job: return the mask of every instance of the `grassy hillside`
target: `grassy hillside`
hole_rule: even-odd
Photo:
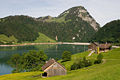
[[[119,74],[120,76],[120,48],[117,49],[115,49],[105,53],[101,53],[104,55],[104,59],[102,64],[98,64],[88,67],[81,69],[70,71],[68,71],[67,75],[63,76],[58,76],[47,78],[33,77],[33,75],[37,75],[36,76],[42,72],[37,72],[23,73],[19,73],[11,74],[0,76],[0,80],[119,80],[120,78]],[[69,66],[66,66],[71,64],[78,58],[83,57],[88,55],[90,53],[88,52],[82,52],[84,53],[79,53],[72,56],[72,61],[71,61],[64,63],[67,68],[68,70],[69,68]],[[95,59],[96,59],[97,54],[93,54],[92,56],[86,58]]]
[[[45,35],[41,33],[39,33],[39,37],[33,42],[39,43],[43,43],[52,42],[52,43],[57,42],[55,40],[51,39]]]
[[[9,36],[9,37],[3,34],[1,35],[0,36],[0,44],[8,44],[17,43],[18,40],[13,36]]]
[[[13,36],[11,36],[9,37],[3,34],[1,35],[0,36],[0,44],[22,44],[17,42],[19,41]],[[43,34],[39,32],[39,35],[35,41],[32,42],[39,43],[47,43],[51,42],[52,43],[56,42],[56,41],[50,38]],[[23,41],[25,42],[21,42],[24,43],[30,43],[30,41]]]

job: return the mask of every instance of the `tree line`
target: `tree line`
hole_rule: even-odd
[[[40,51],[32,50],[26,53],[21,54],[23,55],[17,54],[12,55],[9,61],[8,62],[9,65],[15,69],[11,72],[15,73],[18,72],[16,73],[20,72],[24,72],[37,71],[41,71],[42,69],[41,68],[45,63],[48,59],[48,56],[42,51]],[[62,54],[62,60],[63,62],[71,60],[71,52],[67,51],[64,51]],[[57,58],[56,61],[58,60]]]
[[[38,51],[32,50],[26,53],[21,54],[23,55],[18,54],[14,54],[10,59],[8,62],[9,65],[15,69],[12,71],[13,73],[24,72],[36,71],[40,71],[42,70],[41,68],[45,63],[48,59],[48,56],[42,51]],[[94,64],[100,64],[102,62],[103,56],[104,55],[100,54],[97,56],[97,59],[93,61],[89,59],[85,58],[87,57],[80,58],[76,60],[75,61],[71,66],[71,70],[74,70],[90,66]],[[62,58],[61,63],[68,62],[66,61],[71,61],[72,53],[68,51],[64,51],[62,54]],[[57,58],[56,61],[58,60]]]

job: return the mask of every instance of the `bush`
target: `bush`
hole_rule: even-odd
[[[17,69],[13,69],[12,72],[13,73],[19,73],[21,71]]]
[[[84,57],[83,60],[84,66],[87,67],[92,65],[92,61],[88,59],[87,61],[86,57]]]
[[[97,56],[97,60],[95,60],[94,64],[100,64],[102,62],[103,56],[104,55],[100,54]]]
[[[100,53],[97,57],[98,60],[102,60],[103,59],[103,55],[101,54]]]
[[[85,64],[83,59],[80,59],[78,63],[78,67],[79,65],[78,69],[85,67]]]
[[[67,51],[64,51],[62,55],[62,62],[70,61],[71,59],[71,52]]]
[[[92,64],[91,60],[87,59],[86,58],[86,57],[83,58],[78,60],[80,61],[73,63],[72,67],[71,65],[71,70],[74,70],[79,69],[85,67],[91,66]]]
[[[71,70],[75,70],[79,69],[79,65],[76,63],[75,63],[71,66]]]

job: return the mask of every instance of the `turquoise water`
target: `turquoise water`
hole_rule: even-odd
[[[45,52],[47,54],[48,58],[59,58],[60,60],[62,53],[65,51],[69,51],[73,53],[71,54],[73,54],[77,53],[82,52],[88,49],[88,47],[83,45],[76,45],[64,44],[61,44],[57,45],[37,45],[27,46],[23,46],[9,47],[0,47],[0,75],[9,74],[10,74],[13,69],[13,68],[8,65],[7,62],[13,54],[17,53],[21,54],[25,52],[28,52],[30,50],[41,50]]]

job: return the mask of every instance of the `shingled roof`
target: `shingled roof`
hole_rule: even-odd
[[[42,66],[42,69],[43,71],[55,62],[57,63],[65,69],[65,67],[59,63],[54,60],[55,59],[50,59],[49,62],[48,60],[46,64]]]

